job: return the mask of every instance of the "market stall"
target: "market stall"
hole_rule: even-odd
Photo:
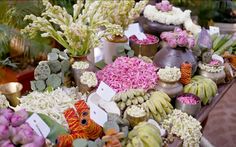
[[[45,10],[38,16],[32,14],[24,16],[28,24],[21,32],[34,38],[38,33],[43,37],[49,37],[57,42],[62,48],[52,48],[47,54],[45,59],[38,62],[34,69],[33,79],[30,79],[30,92],[19,95],[23,84],[17,83],[11,86],[4,84],[0,85],[0,146],[45,147],[55,146],[62,147],[147,147],[170,146],[200,146],[203,137],[202,132],[209,113],[235,81],[236,57],[236,34],[221,34],[213,29],[208,30],[194,23],[192,19],[190,10],[182,10],[166,0],[150,5],[147,0],[137,2],[133,0],[127,1],[78,1],[73,6],[73,11],[69,12],[63,7],[51,4],[48,0],[42,0]],[[101,49],[103,60],[96,64],[93,56],[97,56],[94,50],[97,46]],[[136,22],[136,28],[130,27]]]

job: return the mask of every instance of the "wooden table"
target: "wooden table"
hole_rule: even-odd
[[[212,110],[213,110],[216,105],[220,100],[233,84],[236,80],[236,79],[233,79],[231,82],[224,84],[219,85],[218,88],[218,94],[213,98],[211,103],[210,104],[203,107],[201,109],[198,113],[195,118],[199,121],[200,121],[203,127],[204,130],[204,127],[207,121],[208,116],[211,111]],[[174,142],[170,144],[168,144],[168,147],[180,147],[182,144],[182,140],[178,139],[180,138],[175,138]]]

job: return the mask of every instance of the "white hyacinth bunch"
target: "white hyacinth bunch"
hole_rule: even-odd
[[[89,72],[87,71],[83,73],[80,77],[80,82],[83,84],[88,86],[89,87],[95,87],[98,83],[98,79],[97,81],[96,74],[93,72]]]
[[[111,11],[107,9],[105,1],[101,0],[95,0],[97,1],[90,0],[86,0],[84,5],[84,0],[77,0],[77,3],[73,7],[73,15],[70,15],[66,10],[66,9],[56,5],[53,6],[48,0],[43,0],[43,5],[46,7],[45,12],[41,13],[41,17],[37,17],[33,14],[25,16],[24,20],[30,20],[33,22],[28,24],[22,31],[24,33],[28,33],[30,37],[34,37],[38,31],[40,32],[42,37],[51,37],[55,39],[59,43],[68,50],[71,56],[79,56],[89,54],[90,50],[100,45],[99,39],[111,32],[119,34],[122,32],[122,28],[118,25],[110,23],[106,18],[104,12]],[[101,31],[101,27],[105,27],[105,30]]]
[[[84,61],[77,61],[72,64],[72,68],[77,69],[85,69],[89,68],[89,63]]]

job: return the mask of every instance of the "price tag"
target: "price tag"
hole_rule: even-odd
[[[38,114],[35,113],[31,115],[26,121],[31,127],[39,136],[44,136],[42,137],[46,138],[50,132],[50,129],[46,123],[42,120]]]
[[[144,33],[140,32],[136,33],[135,36],[139,39],[137,40],[142,40],[147,39],[146,35]]]
[[[209,32],[211,35],[214,34],[220,34],[220,30],[219,27],[211,26],[209,28]]]
[[[99,96],[100,97],[104,100],[107,101],[111,101],[113,96],[117,93],[110,87],[105,83],[102,81],[101,81],[98,87],[96,92]]]
[[[90,109],[90,118],[98,124],[98,125],[103,126],[105,122],[106,122],[108,118],[106,117],[108,117],[106,112],[99,107],[93,103],[89,103]]]

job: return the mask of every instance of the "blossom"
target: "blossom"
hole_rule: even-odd
[[[166,41],[169,46],[173,48],[176,48],[177,46],[182,47],[186,47],[190,49],[194,47],[195,43],[195,38],[194,40],[193,36],[188,35],[188,33],[186,31],[179,28],[175,28],[174,31],[175,32],[163,32],[160,36],[163,41]]]
[[[156,4],[156,8],[159,10],[163,12],[167,12],[172,10],[172,6],[169,2],[168,0],[162,0],[162,2]]]

